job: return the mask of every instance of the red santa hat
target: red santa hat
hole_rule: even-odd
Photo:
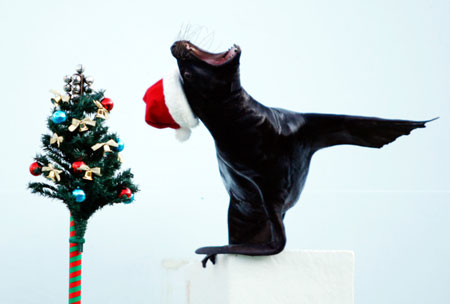
[[[181,141],[185,141],[190,137],[191,131],[190,129],[198,125],[198,119],[192,111],[184,93],[182,85],[182,80],[178,70],[176,69],[151,86],[146,92],[144,98],[146,105],[145,121],[150,125],[157,128],[172,128],[176,130],[176,138]]]

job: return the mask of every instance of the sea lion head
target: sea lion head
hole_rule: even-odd
[[[174,43],[171,48],[171,52],[176,59],[183,82],[183,87],[187,98],[192,107],[196,109],[196,105],[202,104],[209,102],[228,99],[234,92],[241,89],[239,77],[239,62],[241,51],[240,46],[234,45],[227,51],[220,53],[211,53],[201,49],[185,39]]]

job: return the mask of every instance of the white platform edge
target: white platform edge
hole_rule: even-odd
[[[297,250],[295,251],[285,251],[275,256],[253,257],[237,255],[218,255],[216,265],[209,264],[206,269],[201,268],[200,257],[197,261],[175,260],[163,260],[163,266],[166,272],[162,303],[167,304],[257,304],[313,304],[354,304],[354,255],[353,251],[335,250]]]

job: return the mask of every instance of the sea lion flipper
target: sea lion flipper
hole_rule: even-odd
[[[202,261],[202,264],[203,268],[206,268],[207,262],[210,261],[211,261],[212,264],[215,265],[216,258],[217,254],[209,254],[211,255],[207,255]]]
[[[302,115],[305,121],[302,132],[302,136],[307,136],[312,143],[314,152],[322,148],[343,144],[357,145],[362,146],[376,148],[380,148],[385,145],[392,142],[399,137],[403,135],[408,135],[413,130],[417,128],[424,128],[426,123],[435,120],[421,121],[395,120],[370,117],[342,115],[308,113]]]

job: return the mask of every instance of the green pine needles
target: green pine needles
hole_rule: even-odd
[[[37,154],[30,170],[33,175],[43,174],[52,184],[44,182],[33,182],[28,185],[32,192],[61,201],[68,207],[75,222],[76,236],[71,238],[70,242],[78,244],[81,251],[88,219],[98,210],[107,205],[131,202],[139,188],[132,181],[133,175],[129,169],[119,173],[121,162],[119,151],[124,148],[117,134],[108,132],[108,127],[104,125],[105,119],[110,115],[107,109],[112,110],[112,101],[104,97],[104,91],[96,92],[89,88],[94,80],[84,77],[82,65],[77,68],[78,74],[66,77],[65,91],[73,94],[64,96],[58,95],[51,99],[55,105],[52,115],[48,118],[47,125],[51,133],[42,136],[44,154]],[[101,101],[110,101],[107,105]],[[73,190],[82,190],[82,194]]]

